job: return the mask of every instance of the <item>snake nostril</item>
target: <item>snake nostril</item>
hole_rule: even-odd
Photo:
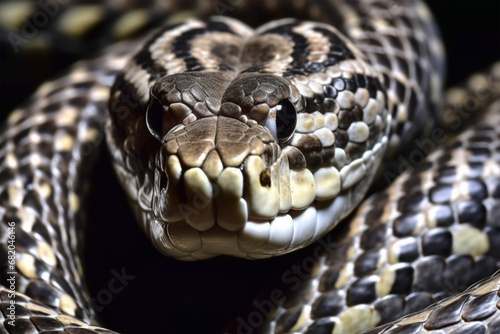
[[[271,187],[271,172],[270,168],[266,168],[260,175],[260,180],[261,186],[270,187]]]

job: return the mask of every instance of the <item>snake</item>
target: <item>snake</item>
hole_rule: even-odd
[[[275,288],[245,316],[239,316],[231,331],[334,333],[355,333],[383,324],[376,331],[413,333],[425,330],[499,332],[499,274],[463,293],[395,323],[397,319],[449,296],[442,282],[469,285],[499,268],[500,128],[498,96],[499,65],[482,78],[490,85],[475,108],[488,109],[481,121],[396,180],[390,187],[365,201],[350,219],[345,219],[362,202],[386,157],[403,157],[405,147],[432,144],[444,142],[444,124],[460,125],[470,115],[457,108],[442,109],[440,103],[445,57],[431,13],[421,1],[336,1],[242,2],[216,17],[205,2],[170,2],[160,11],[189,8],[198,18],[174,17],[166,26],[142,37],[110,46],[95,57],[75,64],[68,72],[42,85],[25,104],[11,113],[0,135],[0,205],[2,249],[2,277],[0,297],[5,332],[65,331],[69,333],[111,332],[98,326],[95,307],[86,290],[80,256],[84,183],[99,147],[106,141],[113,169],[142,231],[160,253],[183,261],[206,260],[221,254],[255,260],[284,256],[304,247],[303,259],[281,275],[282,283],[288,283],[288,292]],[[276,18],[251,28],[244,19],[250,12]],[[468,92],[449,93],[463,105]],[[123,270],[114,278],[126,286],[127,275]],[[468,95],[482,93],[473,82]],[[379,173],[394,179],[391,169]]]

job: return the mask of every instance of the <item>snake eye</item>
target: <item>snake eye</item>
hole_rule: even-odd
[[[266,121],[265,125],[279,142],[283,143],[287,141],[291,138],[294,133],[296,127],[297,119],[297,115],[294,105],[287,99],[285,99],[280,101],[273,111],[271,111]]]
[[[152,136],[161,141],[165,134],[164,113],[164,108],[162,104],[154,97],[152,97],[150,102],[147,108],[145,118],[147,127]]]

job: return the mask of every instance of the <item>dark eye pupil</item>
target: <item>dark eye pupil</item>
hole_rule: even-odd
[[[153,98],[148,106],[148,110],[146,114],[146,124],[149,131],[153,136],[160,140],[161,140],[164,134],[162,128],[163,109],[161,103],[155,98]]]
[[[277,104],[276,115],[276,126],[277,134],[279,141],[285,141],[289,139],[293,134],[295,130],[297,121],[297,114],[294,106],[288,99],[284,99]]]

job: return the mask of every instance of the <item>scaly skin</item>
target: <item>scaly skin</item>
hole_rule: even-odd
[[[20,231],[20,239],[23,243],[20,254],[26,250],[26,255],[20,255],[19,271],[26,276],[29,280],[20,280],[28,292],[66,314],[74,314],[84,319],[89,319],[93,317],[88,305],[83,306],[86,292],[80,288],[78,259],[72,257],[70,252],[76,252],[73,242],[78,238],[70,232],[76,222],[64,224],[66,220],[76,220],[76,213],[79,209],[81,192],[80,188],[73,187],[79,177],[84,177],[81,170],[72,168],[79,165],[82,158],[79,153],[83,153],[85,164],[89,163],[87,153],[89,148],[95,148],[102,140],[102,123],[94,121],[91,109],[77,116],[73,108],[82,108],[87,102],[85,98],[91,90],[91,104],[102,105],[109,83],[108,79],[119,66],[110,65],[104,59],[94,63],[95,69],[108,68],[110,73],[97,73],[95,77],[86,74],[77,77],[70,75],[68,81],[62,80],[54,86],[48,85],[40,91],[39,96],[30,102],[34,107],[28,112],[37,112],[40,108],[45,109],[58,108],[52,116],[35,118],[30,121],[25,121],[17,114],[9,124],[8,134],[13,136],[11,141],[5,141],[5,158],[6,163],[3,175],[9,178],[14,170],[20,169],[19,178],[2,188],[4,198],[12,201],[4,212],[4,220],[19,220],[25,230],[34,229],[30,236]],[[36,154],[26,159],[22,152],[26,149],[45,149],[44,153],[52,151],[58,171],[48,178],[45,173],[37,174],[36,170],[41,167],[43,163]],[[44,102],[44,98],[51,90],[63,92],[54,95],[68,100],[69,108],[64,101],[62,106]],[[32,317],[30,321],[40,330],[46,325],[48,329],[57,325]],[[43,196],[42,204],[48,203],[44,210],[37,206],[37,199],[33,200],[32,189]],[[50,133],[53,126],[52,122],[64,128],[54,133],[58,136],[51,144]],[[82,127],[75,133],[68,129],[71,122],[80,119]],[[34,129],[28,139],[24,139],[22,126],[30,124]],[[53,211],[61,219],[55,219],[47,212],[54,209],[51,200],[59,201],[63,204]],[[73,99],[75,93],[72,89],[77,81],[81,80],[77,94],[82,94],[83,99]],[[66,244],[66,250],[51,251],[51,247],[57,243]],[[67,266],[63,279],[58,276],[59,265]],[[46,233],[37,220],[47,220]],[[38,137],[35,133],[45,127],[46,135]],[[94,80],[100,83],[96,86],[90,86],[86,79]],[[40,281],[49,281],[56,284],[56,288],[48,286]],[[64,317],[59,317],[58,322],[68,324],[69,320]],[[41,312],[55,317],[54,313],[45,310]],[[84,64],[80,74],[88,72]],[[71,146],[77,141],[81,147]],[[8,236],[4,229],[1,236]],[[34,307],[26,306],[32,312]],[[46,289],[44,293],[40,294],[41,289]],[[16,122],[24,125],[17,127]],[[122,65],[120,61],[113,65]],[[22,134],[16,137],[15,132]],[[70,188],[74,191],[66,193]],[[32,180],[30,175],[36,175]]]

